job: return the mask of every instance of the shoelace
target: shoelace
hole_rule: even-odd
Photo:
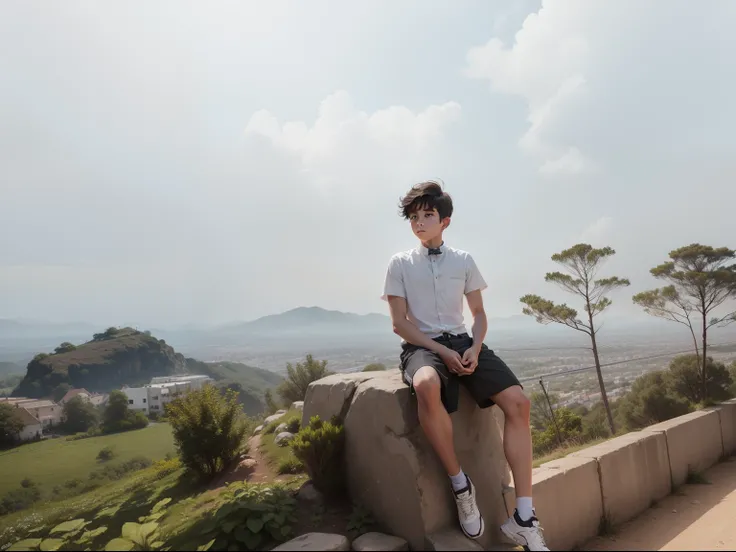
[[[475,512],[476,508],[472,501],[472,497],[469,491],[468,491],[460,496],[458,496],[458,504],[463,517],[468,518],[476,517]]]

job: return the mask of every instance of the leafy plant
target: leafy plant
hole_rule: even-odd
[[[216,550],[237,549],[255,550],[262,549],[271,541],[281,542],[290,538],[292,531],[291,524],[297,521],[294,515],[296,501],[289,492],[278,486],[263,486],[244,483],[237,483],[229,486],[225,492],[226,502],[205,522],[200,534],[210,541],[197,550],[207,550],[211,548]]]
[[[277,467],[278,474],[296,474],[304,472],[304,465],[297,458],[288,457],[280,461]]]
[[[355,538],[367,532],[375,523],[375,521],[369,510],[359,504],[355,504],[348,519],[346,530]]]
[[[325,495],[336,496],[343,492],[345,483],[343,462],[344,444],[344,427],[335,417],[329,422],[323,422],[317,415],[310,419],[309,425],[301,429],[291,442],[291,446],[295,456],[301,461],[317,489]]]
[[[106,446],[98,452],[96,459],[101,462],[110,461],[114,456],[114,451],[110,446]]]

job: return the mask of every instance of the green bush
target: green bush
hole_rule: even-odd
[[[289,474],[298,474],[304,472],[304,466],[297,458],[287,457],[279,462],[277,469],[278,474],[282,475]]]
[[[169,458],[155,462],[153,465],[156,475],[156,479],[160,480],[169,475],[177,471],[182,468],[181,461],[176,457],[172,458]]]
[[[15,512],[28,508],[41,499],[41,493],[37,486],[33,485],[29,487],[20,487],[7,492],[0,500],[0,515],[3,515]]]
[[[141,470],[151,466],[152,462],[150,459],[140,456],[116,465],[107,465],[102,469],[91,472],[89,476],[90,480],[105,480],[105,479],[113,481],[119,480],[129,473]]]
[[[203,479],[210,479],[225,470],[242,451],[246,435],[250,429],[249,421],[244,415],[235,393],[228,390],[224,397],[214,386],[208,385],[201,389],[193,391],[169,404],[167,411],[176,444],[182,464],[196,473]]]
[[[200,549],[221,550],[257,550],[270,549],[269,544],[282,542],[291,537],[293,523],[297,521],[294,515],[296,501],[290,492],[278,486],[263,486],[244,483],[230,484],[223,494],[224,502],[211,518],[205,521],[199,532],[208,543]]]
[[[110,446],[106,446],[98,452],[96,459],[101,462],[105,462],[111,460],[114,456],[114,451]]]
[[[298,415],[294,415],[286,420],[284,423],[287,425],[286,429],[288,432],[296,434],[300,430],[301,422],[301,417]]]
[[[335,417],[329,422],[323,422],[317,415],[310,419],[309,425],[299,431],[291,442],[291,446],[295,456],[301,461],[317,489],[324,494],[330,496],[339,496],[344,492],[345,484],[343,456],[344,450],[344,427]]]
[[[379,371],[384,371],[387,369],[385,365],[381,363],[370,363],[364,367],[362,371],[364,372]]]

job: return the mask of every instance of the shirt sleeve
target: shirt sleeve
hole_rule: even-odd
[[[474,260],[471,255],[467,255],[466,260],[466,280],[464,293],[467,294],[473,291],[486,289],[487,285],[480,272]]]
[[[406,293],[404,283],[402,270],[397,258],[393,257],[389,263],[385,278],[383,295],[381,297],[382,300],[388,300],[388,296],[397,296],[406,298]]]

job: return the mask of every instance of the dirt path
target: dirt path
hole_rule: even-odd
[[[712,467],[705,475],[710,484],[683,486],[680,492],[669,496],[634,520],[621,526],[613,536],[595,538],[580,549],[587,550],[736,550],[736,458]]]
[[[282,476],[277,474],[268,463],[267,459],[260,450],[261,439],[261,435],[255,435],[248,440],[249,452],[246,458],[241,461],[238,466],[224,474],[213,483],[211,488],[216,489],[222,487],[227,483],[245,480],[249,482],[260,483],[264,483],[284,480],[288,476]]]

